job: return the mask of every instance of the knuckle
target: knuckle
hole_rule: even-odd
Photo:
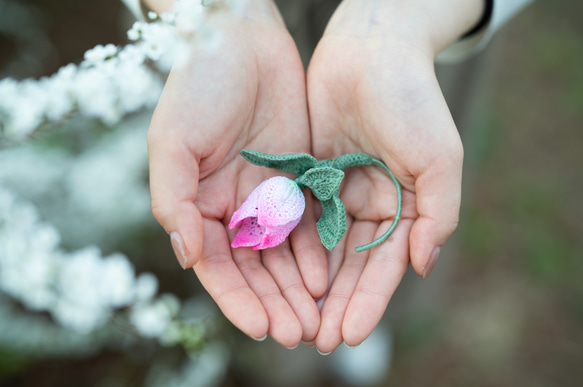
[[[154,217],[159,223],[163,225],[164,223],[164,219],[166,219],[167,209],[156,201],[152,199],[151,204],[151,211]]]

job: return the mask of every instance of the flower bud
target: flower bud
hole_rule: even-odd
[[[281,244],[300,221],[305,208],[305,198],[298,184],[286,177],[276,176],[264,181],[251,193],[247,199],[233,215],[229,225],[230,229],[241,226],[231,245],[233,248],[242,247],[252,247],[256,250],[273,247]]]

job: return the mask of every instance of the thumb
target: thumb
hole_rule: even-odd
[[[459,212],[461,200],[461,185],[463,154],[460,146],[459,150],[449,155],[440,162],[434,163],[421,174],[416,180],[415,187],[417,198],[417,208],[419,216],[413,225],[409,236],[411,264],[416,273],[424,279],[431,273],[437,261],[441,247],[456,229],[459,221]]]
[[[151,203],[153,215],[170,236],[173,249],[180,265],[185,269],[192,267],[198,260],[202,254],[203,234],[203,220],[200,212],[194,203],[197,193],[198,187],[199,169],[198,164],[187,146],[183,145],[183,141],[173,141],[172,131],[165,131],[161,136],[153,129],[148,133],[148,143],[150,174]]]

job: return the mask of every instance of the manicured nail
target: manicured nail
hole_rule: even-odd
[[[435,247],[430,256],[428,260],[424,269],[423,268],[422,278],[425,279],[430,275],[437,262],[440,252],[440,247]]]
[[[255,338],[257,337],[249,336],[254,340],[260,342],[265,340],[266,339],[268,335],[266,333],[266,335],[260,338]]]
[[[332,351],[328,352],[323,352],[318,349],[317,347],[316,349],[317,351],[320,355],[325,356],[329,355]]]
[[[178,232],[172,232],[170,235],[171,240],[171,244],[173,248],[175,254],[180,265],[183,269],[187,269],[187,255],[184,243],[182,238]]]
[[[290,347],[285,347],[288,349],[292,350],[298,347],[299,345],[299,343],[294,346]]]

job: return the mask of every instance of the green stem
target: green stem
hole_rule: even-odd
[[[383,161],[362,153],[356,153],[352,154],[348,154],[338,157],[338,163],[333,162],[333,166],[343,170],[350,167],[375,165],[383,169],[391,178],[395,186],[397,193],[397,210],[392,223],[388,230],[381,236],[372,242],[362,246],[356,247],[355,251],[359,253],[377,246],[384,242],[392,233],[396,227],[401,216],[402,206],[402,193],[401,186],[398,180],[392,172]],[[344,163],[344,161],[350,157],[350,161]]]

